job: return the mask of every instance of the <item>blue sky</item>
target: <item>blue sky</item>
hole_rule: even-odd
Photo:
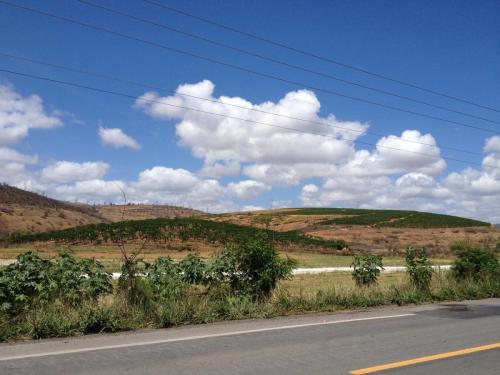
[[[4,168],[2,180],[64,199],[96,201],[120,200],[114,189],[105,195],[106,181],[122,181],[129,190],[132,200],[180,203],[214,211],[256,207],[309,205],[402,207],[460,214],[496,221],[500,219],[498,202],[500,197],[500,172],[494,169],[448,161],[443,165],[428,166],[416,159],[393,165],[400,155],[384,155],[375,147],[354,143],[323,145],[326,149],[347,146],[346,155],[333,152],[330,159],[303,154],[322,171],[315,173],[296,172],[311,167],[296,165],[303,152],[296,144],[314,148],[314,140],[293,139],[295,146],[285,145],[291,139],[275,134],[238,134],[258,139],[259,146],[248,151],[234,143],[236,155],[227,156],[228,146],[215,145],[192,134],[179,135],[179,122],[189,121],[202,128],[206,119],[155,112],[151,105],[140,108],[131,100],[37,81],[0,72],[0,82],[22,102],[32,94],[43,100],[42,114],[61,120],[61,125],[43,129],[30,128],[26,135],[0,145],[19,154],[4,158],[3,164],[16,163],[16,167]],[[312,6],[308,1],[275,1],[187,2],[162,0],[167,4],[194,14],[362,68],[500,109],[500,3],[493,1],[425,1],[401,2],[321,1]],[[276,103],[286,95],[304,87],[278,82],[72,25],[0,4],[1,53],[7,53],[132,80],[163,88],[157,98],[169,96],[181,85],[209,80],[216,86],[210,97],[238,97],[256,105],[268,101]],[[127,33],[135,36],[295,81],[498,131],[497,125],[386,96],[239,54],[97,9],[72,0],[43,2],[12,0],[12,2]],[[436,148],[423,150],[434,155],[463,159],[479,164],[487,157],[498,163],[497,140],[492,134],[389,110],[316,91],[309,94],[321,104],[317,112],[290,108],[297,116],[323,120],[332,113],[343,127],[355,122],[364,131],[436,144]],[[500,122],[500,114],[418,91],[268,45],[138,1],[91,1],[212,39],[343,78],[488,118]],[[50,68],[0,56],[0,67],[123,92],[138,98],[150,90]],[[118,129],[141,145],[138,151],[130,147],[105,144],[98,134],[99,127]],[[76,164],[64,165],[60,162],[107,164],[105,170],[89,172],[88,178],[56,175],[66,167],[79,169]],[[209,163],[232,163],[239,163],[240,171],[222,176],[200,171]],[[191,185],[170,186],[161,179],[176,180],[179,168],[192,174]],[[219,181],[211,200],[196,197],[202,190],[198,184],[211,180]],[[76,185],[101,180],[102,194],[93,195]],[[382,137],[365,134],[357,139],[384,147]],[[267,176],[245,170],[249,165],[271,167]],[[155,174],[153,186],[139,181],[139,173]],[[293,181],[278,181],[268,176],[294,172]],[[486,144],[484,155],[472,155],[442,149],[452,147],[482,153]],[[268,148],[282,147],[285,156],[277,161]],[[38,160],[22,161],[19,155],[36,156]],[[398,142],[397,147],[414,147],[415,143]],[[221,137],[220,124],[215,126],[214,138]],[[273,138],[278,143],[262,145],[265,140]],[[361,161],[363,173],[352,166]],[[401,135],[406,130],[415,130],[419,133]],[[364,149],[370,155],[358,155]],[[323,173],[331,165],[335,170]]]

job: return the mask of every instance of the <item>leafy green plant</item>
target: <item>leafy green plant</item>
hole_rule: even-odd
[[[202,284],[206,282],[206,267],[205,263],[198,254],[189,254],[181,260],[178,265],[180,271],[182,275],[182,279],[189,284]]]
[[[495,276],[500,278],[500,264],[494,253],[488,250],[480,248],[459,247],[455,249],[456,260],[453,265],[452,271],[455,278],[460,280],[467,279],[472,279],[477,280]]]
[[[147,265],[145,276],[145,278],[151,285],[156,296],[160,299],[166,301],[182,298],[185,294],[189,285],[184,279],[180,267],[169,257],[159,257],[151,264]]]
[[[96,300],[99,296],[111,292],[111,275],[105,272],[101,264],[94,260],[76,259],[70,254],[62,251],[54,261],[42,259],[36,252],[28,252],[18,256],[17,261],[0,270],[0,310],[9,314],[15,314],[30,308],[34,305],[41,305],[58,300],[70,304],[75,305],[85,300]]]
[[[50,270],[51,266],[50,262],[39,257],[37,253],[31,251],[17,256],[17,261],[0,270],[0,309],[5,312],[10,313],[14,313],[26,308],[36,301],[42,302],[49,300],[56,286],[51,279]]]
[[[352,268],[353,266],[352,276],[357,286],[368,286],[374,284],[376,284],[381,271],[385,268],[383,268],[382,257],[378,255],[366,255],[364,256],[356,255],[353,257]]]
[[[432,279],[433,271],[431,263],[427,257],[427,253],[425,248],[415,249],[411,246],[406,249],[405,254],[405,261],[407,269],[407,273],[411,282],[413,286],[421,291],[429,291]]]
[[[111,281],[111,275],[104,271],[104,266],[94,259],[80,259],[76,258],[69,253],[62,251],[59,255],[52,263],[50,269],[51,280],[58,286],[55,290],[55,295],[65,302],[74,305],[78,304],[85,300],[95,300],[100,296],[111,292],[112,288]]]
[[[289,258],[284,259],[280,258],[278,254],[267,237],[264,234],[238,246],[225,247],[215,261],[213,261],[209,268],[210,274],[208,278],[213,283],[227,282],[234,294],[244,294],[249,295],[256,299],[268,297],[279,281],[290,277],[292,270],[296,263],[295,261]]]

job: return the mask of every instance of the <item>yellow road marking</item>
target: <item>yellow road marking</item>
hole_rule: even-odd
[[[500,342],[497,343],[454,351],[416,358],[408,360],[396,362],[352,371],[351,370],[350,374],[355,375],[360,375],[369,374],[386,370],[418,364],[452,357],[460,356],[482,351],[500,348]]]

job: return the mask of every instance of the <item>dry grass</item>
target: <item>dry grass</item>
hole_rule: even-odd
[[[346,272],[337,273],[327,273],[311,275],[299,275],[295,276],[290,280],[283,281],[280,285],[280,287],[285,288],[291,296],[313,297],[320,291],[327,291],[333,289],[333,288],[346,290],[351,289],[357,289],[350,273]],[[381,274],[379,280],[378,284],[381,288],[400,283],[404,280],[406,276],[404,272],[393,273]]]

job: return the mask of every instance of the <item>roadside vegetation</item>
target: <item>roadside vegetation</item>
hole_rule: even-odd
[[[496,255],[485,249],[461,247],[455,249],[457,256],[451,272],[433,272],[424,250],[406,249],[407,274],[380,274],[383,264],[379,257],[359,256],[353,258],[354,270],[353,275],[345,274],[315,275],[292,278],[291,273],[296,264],[294,260],[279,256],[265,230],[246,240],[227,244],[207,262],[193,253],[178,261],[163,256],[149,263],[141,258],[140,249],[123,257],[121,277],[116,283],[97,260],[79,259],[66,251],[51,260],[42,259],[34,251],[19,255],[17,262],[0,269],[0,341],[24,338],[40,338],[126,330],[144,327],[165,327],[232,319],[263,318],[296,313],[358,308],[392,304],[403,304],[494,297],[500,297],[500,266]]]

